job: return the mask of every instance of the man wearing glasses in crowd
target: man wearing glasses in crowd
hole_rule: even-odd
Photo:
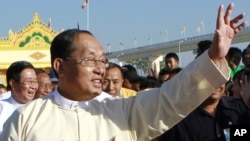
[[[7,89],[10,90],[11,95],[8,99],[4,99],[0,104],[0,135],[3,124],[7,118],[11,115],[14,110],[27,103],[33,99],[38,88],[37,75],[36,76],[35,70],[33,66],[30,62],[24,61],[16,61],[10,65],[6,72],[7,84]]]
[[[51,94],[42,99],[38,99],[15,111],[5,124],[3,133],[0,137],[0,140],[30,140],[42,141],[46,140],[57,141],[61,140],[68,141],[107,141],[150,140],[158,136],[170,128],[188,114],[212,93],[215,88],[219,87],[229,79],[229,70],[225,58],[233,37],[237,33],[245,27],[246,23],[244,22],[237,25],[240,19],[244,18],[244,14],[240,14],[236,18],[231,20],[231,13],[234,5],[230,3],[224,15],[224,7],[220,6],[217,19],[217,24],[212,47],[183,70],[175,77],[158,88],[138,93],[137,96],[125,99],[121,98],[105,99],[100,102],[92,99],[101,94],[103,78],[107,63],[102,46],[99,42],[90,32],[76,29],[70,29],[63,32],[56,36],[51,45],[51,64],[59,81],[57,89]],[[89,100],[88,104],[84,103]]]
[[[48,73],[45,70],[41,69],[36,69],[37,78],[38,84],[38,89],[35,95],[34,99],[39,98],[40,98],[47,95],[52,92],[53,88],[53,85]]]

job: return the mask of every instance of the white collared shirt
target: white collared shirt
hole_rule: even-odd
[[[4,101],[0,101],[0,135],[1,135],[3,128],[3,126],[5,122],[13,112],[16,108],[16,107],[9,103]]]
[[[4,100],[10,98],[11,96],[11,91],[7,91],[7,92],[0,94],[0,100]]]
[[[69,109],[73,110],[77,108],[78,107],[85,108],[89,106],[89,101],[74,101],[66,98],[60,95],[57,89],[51,94],[54,96],[55,100],[56,103],[61,106],[67,109]],[[113,97],[105,92],[102,92],[101,94],[91,100],[93,100],[102,101],[103,99]]]
[[[7,102],[12,105],[16,108],[20,108],[18,107],[25,105],[18,102],[11,96],[12,97],[7,98],[9,99],[2,100],[6,102]]]

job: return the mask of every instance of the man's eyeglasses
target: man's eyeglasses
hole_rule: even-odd
[[[42,89],[49,88],[47,89],[52,89],[53,87],[53,85],[51,84],[39,84],[39,87]]]
[[[66,57],[65,60],[77,60],[75,61],[83,66],[92,67],[96,67],[97,64],[99,64],[99,66],[103,68],[107,68],[108,66],[108,60],[106,59],[102,59],[98,60],[93,58],[74,58]]]
[[[25,85],[30,85],[35,84],[33,85],[38,85],[38,81],[34,80],[26,80],[22,82],[21,83]]]

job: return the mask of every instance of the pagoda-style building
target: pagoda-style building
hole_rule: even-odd
[[[19,32],[15,33],[10,29],[8,35],[9,33],[9,37],[5,38],[0,37],[0,83],[4,83],[6,86],[6,71],[7,69],[13,62],[23,60],[31,62],[36,68],[43,68],[47,70],[51,67],[50,60],[50,46],[53,39],[58,33],[53,30],[52,29],[50,25],[51,24],[46,24],[41,21],[39,17],[38,13],[34,13],[33,21],[20,30]]]

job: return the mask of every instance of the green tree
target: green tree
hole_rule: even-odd
[[[132,60],[128,61],[128,63],[133,65],[138,69],[142,70],[144,74],[148,74],[148,71],[150,67],[149,68],[149,63],[146,59],[142,58],[134,60]]]

